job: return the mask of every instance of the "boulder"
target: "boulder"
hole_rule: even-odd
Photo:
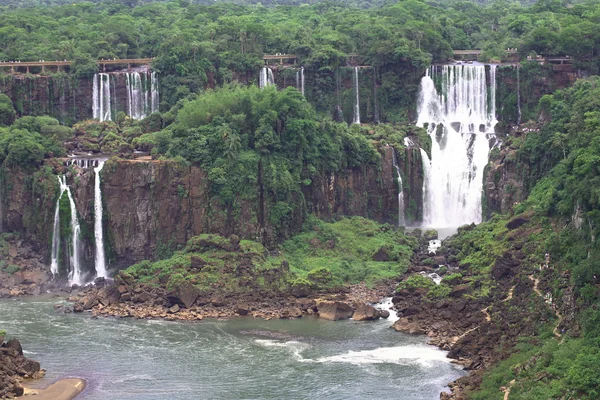
[[[72,311],[76,313],[80,313],[84,311],[84,310],[83,306],[79,303],[75,303],[74,302]]]
[[[247,304],[238,304],[235,308],[235,313],[239,315],[246,315],[248,314],[250,310]]]
[[[417,322],[412,322],[407,319],[409,318],[401,318],[394,323],[393,327],[396,331],[405,333],[414,334],[424,334],[425,332],[419,325]]]
[[[451,297],[459,297],[469,292],[470,291],[470,287],[467,283],[462,285],[454,286],[451,292]]]
[[[317,307],[320,318],[336,321],[335,320],[347,319],[352,317],[354,310],[352,306],[346,303],[338,301],[322,301],[317,303]]]
[[[180,308],[178,304],[175,304],[175,305],[169,308],[168,311],[170,313],[176,313],[180,311]]]
[[[121,295],[120,292],[116,286],[108,286],[99,291],[98,296],[99,302],[106,306],[120,303],[120,299]]]
[[[18,354],[22,355],[23,353],[22,347],[18,339],[13,338],[6,343],[6,348],[15,350]]]
[[[423,235],[424,239],[429,241],[432,240],[437,240],[438,238],[438,233],[436,230],[432,229],[429,229],[425,231]]]
[[[195,302],[199,295],[199,291],[192,283],[188,282],[184,282],[177,287],[175,291],[177,297],[185,306],[188,310]]]
[[[519,216],[518,216],[509,221],[506,225],[507,229],[512,230],[516,229],[525,224],[529,222],[529,219],[525,217]]]
[[[389,318],[390,314],[391,313],[387,310],[380,310],[380,317],[385,319]]]
[[[514,274],[513,270],[521,264],[518,261],[512,257],[511,253],[505,252],[501,258],[496,259],[494,266],[492,269],[492,274],[493,278],[497,280],[515,275]]]
[[[375,320],[380,318],[381,314],[379,310],[372,306],[367,304],[361,304],[356,307],[352,318],[356,321]],[[388,315],[389,317],[389,312]]]
[[[372,261],[385,262],[390,261],[392,257],[390,256],[389,252],[389,248],[385,246],[382,246],[372,257]]]

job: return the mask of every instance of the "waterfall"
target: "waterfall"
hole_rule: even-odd
[[[259,86],[261,89],[264,88],[269,85],[273,85],[274,84],[273,73],[271,69],[265,66],[261,69],[259,81]]]
[[[424,182],[424,206],[423,225],[437,228],[448,227],[457,227],[471,222],[480,223],[482,216],[481,204],[483,172],[488,161],[489,147],[488,139],[494,135],[494,128],[497,122],[495,115],[496,65],[491,65],[489,69],[490,84],[488,88],[486,76],[486,67],[482,65],[447,65],[430,67],[422,79],[419,100],[417,125],[426,127],[432,140],[432,156],[430,162],[422,150],[425,177]],[[441,91],[437,90],[434,81],[438,83]]]
[[[128,102],[128,114],[132,119],[139,120],[146,117],[150,108],[148,102],[147,91],[145,90],[145,85],[139,72],[126,73],[127,98]]]
[[[358,67],[354,67],[354,82],[355,100],[353,118],[353,124],[360,124],[360,114],[359,93],[359,84],[358,71]]]
[[[100,185],[100,172],[105,164],[105,160],[100,160],[97,167],[94,168],[95,176],[95,193],[94,202],[95,224],[94,228],[95,234],[95,261],[96,277],[108,277],[105,263],[105,259],[103,237],[103,214],[102,197]]]
[[[159,112],[159,95],[158,76],[154,70],[151,74],[151,113]]]
[[[62,177],[58,177],[60,192],[56,204],[53,227],[52,245],[51,252],[51,272],[55,277],[58,273],[58,260],[59,254],[60,232],[60,222],[59,215],[60,201],[66,189],[66,181],[63,185]]]
[[[70,189],[66,182],[66,178],[64,175],[58,177],[60,189],[60,193],[56,205],[54,220],[52,245],[51,254],[51,271],[53,275],[58,275],[58,265],[60,242],[60,220],[59,215],[60,205],[60,201],[65,191],[69,200],[71,216],[71,225],[72,235],[71,242],[72,248],[70,254],[70,262],[69,283],[72,284],[82,285],[84,283],[82,279],[82,273],[80,261],[80,250],[81,246],[80,239],[80,228],[76,206]]]
[[[405,226],[405,218],[404,214],[405,210],[404,201],[403,188],[403,184],[397,157],[396,150],[392,148],[393,152],[393,166],[396,170],[398,182],[398,208],[399,212],[398,217],[398,226]]]
[[[517,120],[517,125],[521,124],[522,115],[521,110],[521,105],[520,84],[520,65],[517,64],[517,109],[518,113]]]
[[[409,148],[414,146],[414,143],[411,138],[407,137],[404,137],[403,142],[405,147]]]
[[[63,174],[59,179],[61,179],[61,185],[67,193],[70,205],[71,215],[72,243],[72,250],[70,258],[71,264],[71,271],[69,277],[69,283],[71,284],[83,285],[82,272],[80,262],[80,233],[81,229],[80,228],[76,206],[70,189],[66,183],[66,178]]]
[[[112,103],[111,99],[110,76],[106,73],[99,73],[94,75],[93,86],[93,118],[102,121],[112,121]]]

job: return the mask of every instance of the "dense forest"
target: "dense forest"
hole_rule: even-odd
[[[0,25],[0,60],[75,60],[76,64],[71,72],[82,78],[96,72],[95,59],[155,57],[153,67],[161,76],[161,84],[167,94],[163,100],[167,109],[179,99],[206,86],[209,74],[214,74],[219,84],[229,83],[248,73],[256,76],[263,63],[262,54],[297,54],[297,64],[315,71],[330,71],[347,62],[348,54],[359,54],[363,63],[385,71],[395,70],[397,74],[421,71],[432,63],[452,58],[452,49],[482,49],[481,61],[504,59],[508,48],[516,48],[521,59],[531,55],[576,57],[590,71],[597,72],[600,47],[600,34],[596,28],[600,20],[600,6],[593,1],[568,5],[558,0],[542,0],[529,7],[517,3],[500,0],[483,5],[462,1],[431,2],[410,0],[365,9],[334,2],[321,2],[295,7],[283,5],[272,7],[226,3],[207,5],[184,2],[152,2],[134,7],[126,2],[80,2],[62,6],[2,9]],[[384,84],[396,87],[398,83],[386,79]]]
[[[520,67],[499,86],[514,115],[518,98],[505,82],[518,79],[525,91],[534,92],[533,83],[542,66],[529,60],[538,57],[567,57],[582,78],[573,85],[533,99],[524,113],[524,126],[503,133],[501,147],[492,151],[492,161],[516,165],[524,199],[479,225],[462,227],[440,250],[457,269],[437,286],[419,275],[403,282],[399,289],[424,293],[423,304],[449,300],[457,284],[467,293],[462,299],[484,305],[499,327],[519,334],[499,334],[500,363],[489,369],[465,393],[473,399],[498,398],[498,387],[516,379],[510,399],[598,398],[600,379],[600,249],[597,240],[600,230],[600,79],[600,2],[548,0],[534,2],[438,0],[310,1],[92,1],[8,1],[0,6],[0,61],[74,60],[69,72],[43,72],[88,82],[98,71],[97,59],[153,58],[151,69],[159,74],[161,93],[160,111],[138,122],[120,112],[113,121],[76,121],[68,126],[49,116],[22,116],[11,97],[0,93],[0,184],[5,182],[8,169],[22,173],[36,199],[68,209],[66,197],[57,204],[56,171],[64,169],[51,159],[66,156],[72,150],[131,158],[134,150],[144,150],[155,161],[177,164],[178,172],[194,167],[205,171],[210,205],[227,216],[228,223],[239,217],[247,202],[261,206],[248,220],[273,231],[256,233],[255,241],[226,238],[211,234],[191,239],[185,247],[162,243],[154,258],[132,264],[122,276],[171,289],[187,281],[209,291],[216,282],[229,289],[242,281],[237,270],[220,274],[226,260],[238,258],[237,252],[251,254],[250,269],[285,271],[286,285],[330,290],[341,286],[396,277],[410,268],[412,252],[419,249],[418,239],[392,226],[358,218],[324,222],[311,215],[308,192],[313,182],[351,170],[381,172],[385,148],[393,148],[394,165],[406,161],[407,136],[431,156],[431,142],[424,129],[412,125],[419,81],[430,65],[451,61],[455,49],[481,49],[480,62],[498,62],[509,59],[508,49],[518,49],[511,62]],[[343,118],[332,119],[330,103],[320,108],[326,93],[331,96],[341,67],[350,66],[351,54],[357,54],[374,79],[361,93],[377,90],[383,108],[388,104],[383,124],[347,124]],[[265,54],[296,54],[297,62],[317,78],[310,84],[311,103],[296,88],[256,87]],[[544,307],[527,286],[535,272],[546,292],[558,300],[566,322],[547,312],[541,322],[530,316]],[[519,271],[494,276],[499,258],[518,258]],[[506,306],[508,289],[527,301],[519,306]],[[551,254],[551,268],[539,268],[545,254]],[[176,188],[180,200],[191,196],[182,185]],[[189,272],[194,260],[210,268]],[[523,320],[509,321],[509,314],[518,315]],[[112,159],[106,169],[118,168]],[[13,78],[2,72],[2,82]],[[560,326],[563,336],[552,333]]]

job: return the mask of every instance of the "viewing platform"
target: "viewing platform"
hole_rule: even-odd
[[[16,74],[20,68],[26,68],[26,73],[30,73],[30,68],[40,68],[43,73],[46,67],[56,67],[58,72],[63,67],[70,67],[73,62],[64,60],[65,61],[26,61],[22,62],[18,61],[0,62],[0,68],[10,68],[10,73]],[[133,65],[150,65],[154,58],[140,58],[138,59],[124,59],[102,60],[97,60],[96,63],[101,66],[103,71],[106,71],[106,65],[127,65],[129,69]]]

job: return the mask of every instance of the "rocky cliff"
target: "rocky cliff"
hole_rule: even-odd
[[[127,266],[139,260],[163,257],[186,243],[188,239],[202,233],[217,233],[227,237],[233,233],[242,238],[258,240],[271,246],[300,230],[307,213],[311,212],[322,218],[329,219],[344,215],[357,215],[396,225],[398,218],[398,191],[391,147],[384,147],[382,151],[382,165],[349,169],[336,173],[320,174],[298,195],[297,206],[282,224],[272,214],[275,201],[269,193],[262,193],[259,180],[253,198],[237,198],[232,205],[224,206],[211,191],[206,172],[198,167],[185,165],[170,161],[144,159],[126,160],[115,158],[108,161],[101,172],[101,184],[104,212],[104,226],[105,248],[112,267]],[[33,174],[18,170],[3,170],[3,230],[20,232],[41,252],[49,259],[56,198],[59,192],[57,174],[66,174],[78,210],[83,244],[82,263],[90,270],[94,259],[94,189],[95,177],[93,169],[66,168],[63,160],[48,160],[46,166]],[[412,178],[420,188],[423,182]],[[407,193],[406,203],[412,201]]]

